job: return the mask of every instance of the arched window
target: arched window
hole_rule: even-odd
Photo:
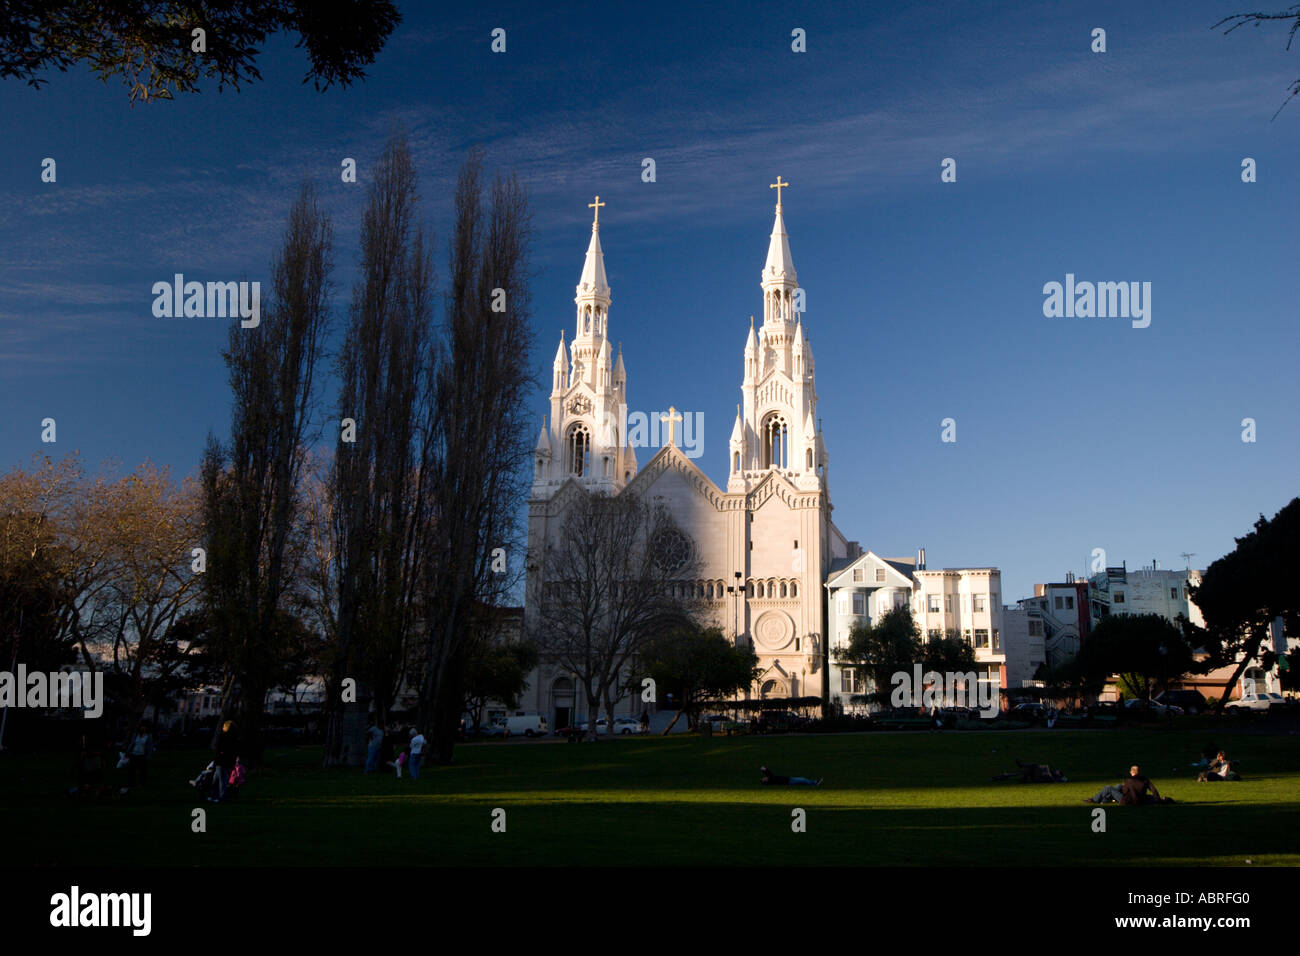
[[[788,426],[781,414],[774,411],[763,420],[762,430],[763,468],[773,467],[784,469],[788,467]]]
[[[733,472],[738,472],[740,467],[740,456],[739,452],[735,452],[733,458]]]
[[[589,432],[584,424],[578,423],[571,427],[568,433],[566,444],[566,466],[569,473],[579,477],[584,477],[590,474],[591,441]]]
[[[592,318],[591,313],[591,309],[589,306],[584,309],[584,332],[589,333],[591,332],[591,322]]]
[[[792,582],[790,587],[791,591],[790,596],[793,598],[798,597],[798,586],[797,582]]]
[[[765,591],[764,584],[760,581],[757,585],[757,598],[765,598]]]
[[[813,453],[811,448],[806,450],[806,469],[811,470],[813,467]]]
[[[610,467],[610,460],[608,456],[603,456],[603,475],[606,477],[610,476],[611,472]]]
[[[785,599],[788,595],[787,590],[787,584],[783,581],[780,586],[780,597]]]

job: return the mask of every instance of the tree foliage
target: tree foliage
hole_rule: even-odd
[[[1269,520],[1261,514],[1250,533],[1236,540],[1236,549],[1209,565],[1200,584],[1189,588],[1189,598],[1198,606],[1205,620],[1205,628],[1184,624],[1189,643],[1206,653],[1196,669],[1203,673],[1229,666],[1234,668],[1215,709],[1220,710],[1246,667],[1257,658],[1266,670],[1276,664],[1276,654],[1266,644],[1274,618],[1282,617],[1285,634],[1300,635],[1300,589],[1296,585],[1300,571],[1300,498],[1295,498]]]
[[[724,698],[748,689],[759,675],[758,659],[751,648],[735,646],[718,627],[704,628],[692,621],[685,621],[651,636],[641,651],[642,672],[654,679],[657,694],[672,693],[680,703],[678,712],[663,733],[668,734],[684,712],[690,720],[697,716],[700,701],[716,698]],[[631,690],[638,689],[639,681],[631,681]]]
[[[872,621],[855,625],[850,632],[848,643],[836,652],[838,666],[852,668],[873,688],[865,693],[850,697],[854,702],[884,703],[889,700],[892,675],[899,672],[911,673],[915,664],[922,661],[924,652],[919,630],[912,617],[910,608],[904,605],[889,610]]]
[[[129,89],[131,103],[173,98],[176,93],[197,92],[202,79],[216,80],[218,90],[262,78],[256,63],[268,36],[278,33],[297,34],[297,47],[306,50],[311,64],[303,80],[322,90],[336,84],[345,87],[365,76],[365,67],[371,64],[402,17],[390,0],[348,0],[326,3],[304,0],[176,2],[172,0],[134,0],[106,3],[83,0],[7,0],[0,23],[0,77],[15,77],[37,88],[48,80],[42,75],[52,68],[65,73],[73,64],[84,63],[105,82],[119,76]],[[194,30],[202,29],[203,49],[199,50]]]
[[[1132,696],[1147,700],[1189,671],[1194,664],[1193,653],[1179,627],[1160,614],[1110,614],[1094,627],[1075,660],[1083,675],[1094,680],[1116,675]]]

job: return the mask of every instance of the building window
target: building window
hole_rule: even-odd
[[[928,609],[930,613],[940,613],[940,595],[929,595],[929,604]]]
[[[1170,588],[1170,595],[1171,599],[1177,600],[1178,594],[1177,588]]]
[[[945,612],[951,613],[952,609],[952,599],[951,595],[945,595],[944,600],[945,608]]]
[[[941,640],[941,629],[935,628],[928,630],[928,640],[933,641]]]
[[[570,428],[566,442],[567,456],[566,465],[568,473],[580,477],[588,476],[590,472],[591,442],[589,433],[585,425],[578,423]]]
[[[1114,604],[1121,604],[1125,603],[1125,593],[1121,591],[1116,591],[1114,597]]]
[[[978,594],[973,596],[974,608],[972,609],[976,612],[982,612],[986,611],[986,595]]]
[[[963,636],[965,641],[968,645],[972,645],[972,637],[970,629],[965,629]]]
[[[1065,599],[1065,606],[1067,610],[1074,610],[1074,600],[1073,596],[1067,596]]]
[[[1055,596],[1055,610],[1062,610],[1064,607],[1064,599],[1060,596]]]
[[[847,615],[850,610],[850,597],[848,593],[842,592],[838,596],[838,609],[840,614]]]
[[[846,669],[841,672],[841,691],[845,693],[854,694],[861,694],[863,691],[863,684],[861,680],[853,669]]]
[[[1032,619],[1028,621],[1028,636],[1041,637],[1043,634],[1043,629],[1041,620]]]
[[[978,649],[989,649],[989,631],[986,629],[975,629],[975,647]]]
[[[784,469],[788,467],[788,425],[779,413],[772,413],[764,419],[761,429],[761,435],[763,455],[762,464],[764,468],[774,467]]]
[[[886,580],[886,572],[884,568],[877,568],[875,572],[875,579],[876,583],[884,583]]]
[[[864,583],[865,579],[865,573],[863,568],[855,568],[853,572],[853,583]]]
[[[860,592],[854,592],[853,597],[853,613],[860,616],[866,614],[866,595]]]
[[[997,651],[1002,650],[1001,646],[999,629],[992,629],[992,650]]]

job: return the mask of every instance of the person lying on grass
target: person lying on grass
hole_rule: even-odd
[[[1161,803],[1173,803],[1172,799],[1167,797],[1161,798],[1154,784],[1147,778],[1141,775],[1139,766],[1134,764],[1120,786],[1105,786],[1093,797],[1084,797],[1083,801],[1095,804],[1114,802],[1130,806]]]
[[[767,767],[760,767],[761,775],[761,782],[766,785],[788,785],[821,786],[822,778],[815,781],[805,777],[788,777],[771,773]]]
[[[1058,783],[1068,782],[1068,778],[1064,776],[1060,770],[1054,770],[1048,765],[1041,765],[1034,763],[1025,764],[1016,759],[1018,770],[1005,773],[991,777],[995,781],[1005,780],[1019,777],[1022,783]]]

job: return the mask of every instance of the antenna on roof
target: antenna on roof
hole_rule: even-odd
[[[1180,555],[1185,558],[1186,564],[1186,569],[1190,572],[1190,558],[1197,553],[1193,553],[1184,552]]]

